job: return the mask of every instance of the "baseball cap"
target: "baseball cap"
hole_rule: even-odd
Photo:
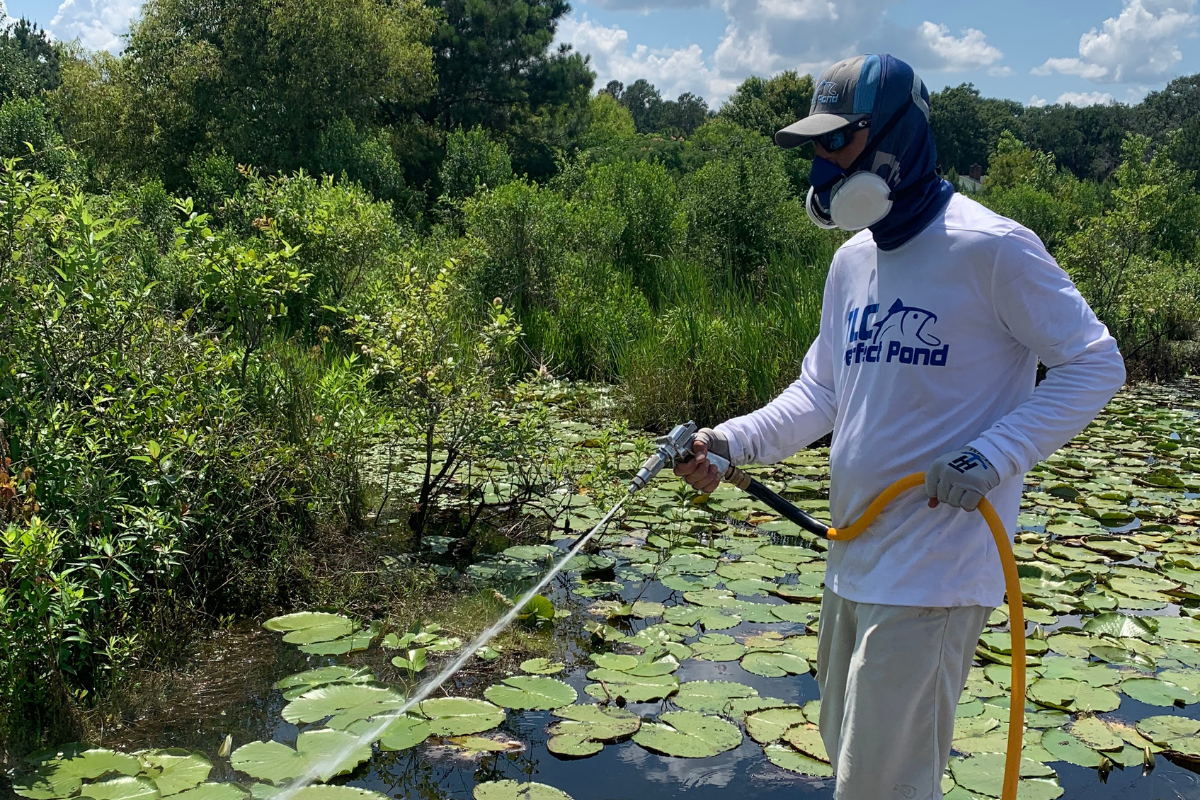
[[[882,71],[882,61],[879,55],[861,55],[838,62],[822,73],[816,84],[808,116],[776,132],[775,141],[780,147],[791,148],[804,144],[816,137],[826,134],[869,117],[874,106]]]

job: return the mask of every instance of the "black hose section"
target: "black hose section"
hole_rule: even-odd
[[[827,536],[829,530],[828,526],[811,516],[755,479],[751,478],[749,485],[745,490],[751,495],[805,530],[823,538]]]

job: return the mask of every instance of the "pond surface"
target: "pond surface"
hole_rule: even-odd
[[[541,664],[524,664],[532,674],[516,693],[479,660],[441,694],[471,698],[478,722],[450,724],[447,708],[424,704],[416,740],[351,758],[329,785],[356,787],[395,798],[471,798],[481,784],[499,781],[545,784],[576,800],[631,798],[833,798],[833,783],[812,725],[817,689],[813,673],[824,545],[728,486],[700,499],[672,478],[663,478],[636,497],[589,555],[578,557],[552,585],[557,672]],[[1029,697],[1025,755],[1031,766],[1022,793],[1030,798],[1200,798],[1200,680],[1200,512],[1200,451],[1196,431],[1196,383],[1123,391],[1094,425],[1028,475],[1016,545],[1027,612]],[[280,773],[256,755],[256,739],[294,746],[306,731],[356,729],[405,689],[393,682],[391,696],[371,677],[400,675],[388,660],[428,660],[423,675],[432,674],[461,642],[436,629],[409,629],[409,619],[381,629],[319,615],[291,615],[271,623],[299,645],[284,643],[277,632],[245,630],[205,655],[194,685],[172,689],[149,716],[105,737],[104,746],[124,753],[143,748],[182,748],[203,754],[213,766],[206,780],[239,784],[227,797],[269,797],[300,772]],[[1003,606],[989,620],[959,712],[952,765],[943,784],[948,800],[997,797],[1007,715],[1007,613]],[[758,478],[820,517],[827,513],[827,450],[807,450],[777,466],[752,470]],[[606,700],[636,732],[583,743],[599,751],[584,758],[564,758],[563,700],[573,708]],[[551,545],[526,545],[477,562],[468,576],[512,595],[546,569]],[[85,775],[70,793],[37,793],[55,774],[78,762],[66,757],[48,762],[24,785],[27,796],[155,797],[153,768],[124,772],[127,789],[91,789],[99,775]],[[570,530],[585,530],[606,511],[578,497],[569,501]],[[299,672],[335,664],[373,671],[296,679],[286,698],[275,682]],[[763,726],[772,713],[792,715],[772,733]],[[715,739],[694,727],[702,714]],[[219,748],[232,735],[232,758]]]

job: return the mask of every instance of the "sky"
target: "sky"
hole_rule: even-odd
[[[984,96],[1009,98],[1025,104],[1134,102],[1176,77],[1200,72],[1200,11],[1195,0],[736,0],[573,0],[571,13],[560,24],[556,40],[590,56],[599,89],[613,78],[627,84],[645,77],[668,99],[687,91],[702,95],[714,109],[750,74],[768,76],[790,68],[815,75],[834,62],[859,53],[889,52],[913,65],[931,90],[972,82]],[[59,39],[77,39],[88,48],[120,51],[122,36],[141,5],[135,0],[7,0],[9,17],[29,17]]]

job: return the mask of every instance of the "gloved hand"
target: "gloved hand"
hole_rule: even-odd
[[[685,463],[677,463],[674,468],[674,474],[681,477],[696,490],[706,493],[713,491],[719,486],[722,477],[715,466],[707,460],[707,453],[712,452],[729,460],[729,443],[725,436],[710,428],[702,428],[697,433],[693,441],[694,458]]]
[[[970,511],[975,510],[983,497],[1000,483],[1000,477],[994,466],[976,450],[968,446],[961,450],[944,454],[935,460],[926,473],[926,489],[931,508],[941,502]]]

